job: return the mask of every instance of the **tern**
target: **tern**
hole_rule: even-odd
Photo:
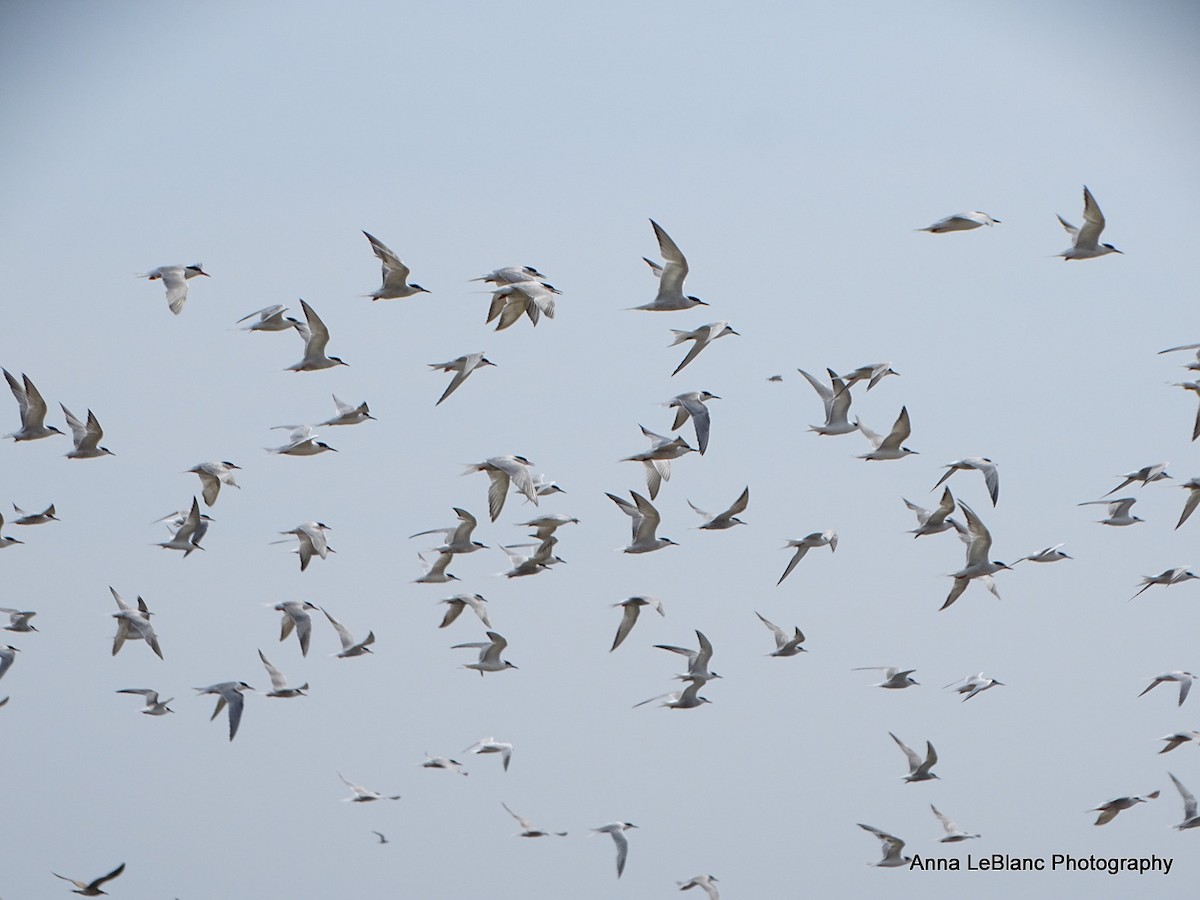
[[[1200,732],[1194,731],[1179,731],[1166,736],[1160,739],[1168,743],[1158,752],[1161,754],[1169,752],[1175,749],[1182,744],[1194,741],[1200,742]]]
[[[7,614],[10,620],[9,624],[4,626],[4,630],[19,633],[23,633],[36,632],[38,629],[30,624],[29,620],[37,614],[35,611],[24,611],[8,608],[0,608],[0,613]]]
[[[931,743],[927,741],[926,755],[924,760],[919,756],[893,733],[889,732],[889,734],[907,757],[910,772],[902,779],[907,783],[936,779],[939,777],[930,771],[937,762],[938,758],[936,751]]]
[[[954,579],[954,584],[940,610],[945,610],[955,602],[966,589],[970,581],[977,578],[999,599],[999,595],[992,576],[995,572],[1012,568],[1000,561],[992,561],[988,559],[992,541],[990,533],[972,509],[960,500],[958,505],[966,517],[970,541],[967,548],[966,566],[950,576]]]
[[[472,540],[472,534],[477,525],[477,519],[470,512],[458,507],[453,507],[454,511],[459,520],[459,524],[453,527],[432,529],[412,534],[409,539],[432,534],[440,534],[446,537],[444,545],[436,549],[438,552],[451,554],[468,553],[481,549],[486,549],[486,545]]]
[[[244,698],[243,691],[254,689],[244,682],[227,681],[219,683],[203,688],[195,688],[201,694],[213,694],[217,696],[217,703],[210,720],[211,722],[228,704],[229,734],[229,741],[233,740],[239,727],[244,705]]]
[[[637,708],[657,700],[664,700],[658,706],[674,709],[693,709],[712,701],[698,695],[698,692],[708,680],[700,678],[684,678],[691,682],[685,690],[671,692],[653,697],[635,704],[633,708]]]
[[[215,504],[222,484],[240,488],[234,479],[233,471],[241,468],[235,464],[227,461],[212,461],[194,465],[186,472],[196,474],[200,479],[202,486],[202,496],[206,505],[211,507]]]
[[[859,430],[859,424],[847,421],[852,398],[845,382],[830,369],[826,370],[831,380],[831,387],[826,385],[802,369],[796,369],[805,378],[817,393],[823,402],[826,421],[821,425],[809,426],[809,430],[822,435],[837,435],[850,433]]]
[[[356,641],[348,629],[337,620],[326,610],[326,609],[320,608],[338,634],[342,647],[342,651],[334,655],[338,658],[350,658],[373,652],[368,647],[376,641],[372,630],[362,641]]]
[[[1196,394],[1200,399],[1200,381],[1189,381],[1191,382],[1174,383],[1175,386],[1181,387]],[[1193,426],[1192,439],[1193,443],[1200,435],[1200,407],[1198,407]]]
[[[918,528],[911,531],[915,538],[925,535],[941,533],[952,528],[958,527],[956,521],[948,517],[955,510],[956,502],[949,488],[945,487],[939,506],[932,511],[927,510],[904,499],[905,506],[916,514],[918,521]]]
[[[940,812],[935,806],[931,804],[931,809],[941,824],[947,834],[939,840],[943,843],[953,843],[981,837],[979,834],[968,834],[961,830],[956,823]]]
[[[508,645],[508,641],[499,633],[490,630],[486,632],[489,642],[473,642],[454,645],[450,649],[470,648],[479,650],[479,657],[477,662],[463,665],[463,667],[477,670],[481,676],[488,672],[500,672],[510,669],[519,668],[507,660],[501,659],[501,655]]]
[[[24,543],[23,541],[0,534],[0,549],[4,549],[11,546]],[[2,529],[4,524],[4,519],[3,515],[0,515],[0,529]]]
[[[615,822],[591,829],[591,834],[608,833],[613,839],[617,851],[616,864],[618,879],[623,874],[628,852],[628,841],[624,833],[628,829],[638,827],[632,823],[626,822]]]
[[[448,607],[439,628],[446,628],[455,621],[466,608],[470,608],[489,630],[493,627],[488,616],[485,606],[487,600],[479,594],[457,594],[452,597],[439,601],[440,605],[445,603]]]
[[[1129,809],[1139,803],[1147,802],[1158,797],[1160,792],[1156,790],[1144,796],[1121,797],[1108,801],[1089,811],[1101,813],[1093,824],[1100,827],[1110,822],[1123,810]]]
[[[684,294],[683,287],[684,281],[689,271],[687,260],[674,242],[654,220],[650,220],[659,245],[660,253],[664,261],[664,265],[659,265],[647,258],[643,258],[659,281],[658,293],[652,302],[631,309],[653,311],[673,311],[690,309],[698,305],[709,305],[696,297]]]
[[[988,214],[980,211],[971,211],[948,216],[939,220],[931,225],[917,230],[936,234],[971,230],[976,229],[985,225],[990,227],[1001,222]]]
[[[1013,564],[1014,566],[1021,561],[1027,561],[1041,563],[1048,563],[1060,561],[1074,558],[1059,549],[1066,544],[1061,543],[1056,545],[1042,549],[1033,554],[1017,559]]]
[[[686,674],[679,676],[679,678],[702,683],[722,676],[709,670],[709,663],[714,652],[712,644],[701,631],[695,630],[699,646],[699,650],[692,650],[687,648],[669,645],[654,645],[656,649],[662,649],[688,657],[688,670]]]
[[[1131,506],[1137,502],[1137,498],[1127,497],[1113,500],[1106,500],[1088,501],[1077,504],[1078,506],[1089,505],[1106,505],[1108,516],[1097,523],[1117,527],[1122,527],[1145,521],[1139,517],[1130,514]]]
[[[647,499],[636,492],[631,490],[632,503],[610,493],[606,494],[618,507],[632,519],[632,540],[629,546],[624,548],[624,553],[637,554],[655,551],[667,546],[678,545],[670,538],[656,536],[656,532],[661,520],[659,512]]]
[[[429,364],[432,369],[439,371],[456,373],[435,405],[439,405],[451,395],[467,378],[474,370],[487,366],[496,366],[485,357],[483,352],[462,355],[448,362]]]
[[[317,434],[311,426],[304,425],[293,429],[289,435],[288,443],[274,448],[263,448],[268,451],[280,455],[287,455],[299,457],[316,455],[329,451],[337,452],[336,449],[324,442],[316,440]],[[275,426],[278,427],[289,428],[292,426]]]
[[[426,768],[439,769],[453,771],[463,776],[469,775],[460,762],[445,757],[433,756],[426,753],[426,760],[419,765]]]
[[[705,519],[705,523],[698,527],[702,530],[723,530],[741,524],[747,524],[742,520],[737,518],[737,514],[742,512],[747,508],[749,501],[749,490],[747,486],[731,506],[724,511],[716,515],[711,515],[688,501],[688,505],[698,514]]]
[[[280,670],[268,661],[262,651],[258,649],[258,654],[267,672],[272,684],[272,690],[264,696],[271,698],[292,698],[300,696],[305,696],[309,686],[308,682],[296,688],[289,687],[286,678]]]
[[[547,570],[553,565],[566,561],[552,553],[553,548],[559,540],[551,535],[538,544],[502,545],[500,549],[504,551],[510,560],[511,568],[507,572],[498,573],[510,578],[534,575]],[[535,553],[529,557],[515,550],[532,546],[536,546]]]
[[[290,317],[285,317],[284,313],[288,311],[288,307],[280,304],[265,307],[240,318],[235,324],[240,324],[256,317],[257,321],[243,327],[243,330],[250,332],[281,332],[289,330],[299,323],[297,319]]]
[[[492,291],[486,322],[497,320],[496,331],[504,330],[512,326],[525,314],[535,327],[543,313],[549,318],[554,318],[556,303],[554,297],[562,293],[551,285],[543,281],[522,281],[506,284]]]
[[[309,563],[314,556],[325,559],[330,552],[335,552],[328,545],[325,533],[330,527],[320,522],[307,522],[296,526],[292,529],[279,533],[285,535],[291,535],[296,537],[298,541],[296,551],[299,556],[301,572],[305,571]]]
[[[418,554],[418,558],[425,568],[425,572],[421,577],[414,579],[414,583],[438,584],[461,580],[446,570],[455,555],[450,552],[440,552],[434,563],[430,564],[426,561],[423,555]]]
[[[1141,482],[1143,486],[1152,482],[1172,478],[1165,470],[1169,463],[1165,462],[1142,467],[1138,470],[1119,476],[1126,479],[1103,496],[1106,497],[1135,482]]]
[[[73,436],[74,448],[64,455],[70,459],[81,459],[98,458],[107,455],[116,455],[106,448],[98,445],[103,436],[103,431],[93,412],[88,410],[86,424],[73,415],[64,405],[59,403]]]
[[[1004,683],[992,678],[987,677],[981,672],[976,675],[969,676],[944,686],[947,689],[953,689],[958,693],[967,695],[962,698],[962,703],[978,694],[995,686],[1004,686]]]
[[[533,486],[538,497],[546,496],[560,492],[565,493],[565,491],[560,485],[543,474],[536,474],[532,476]],[[514,489],[514,493],[520,493],[519,490]],[[529,502],[527,497],[525,502]]]
[[[20,508],[14,503],[13,508],[16,513],[18,518],[13,521],[13,525],[28,526],[43,524],[52,521],[61,521],[56,515],[55,504],[50,504],[46,509],[39,513],[28,513]],[[2,519],[0,519],[0,526],[2,526]]]
[[[838,538],[837,531],[828,530],[823,532],[814,532],[799,540],[789,539],[783,549],[795,548],[795,553],[777,582],[777,587],[788,576],[810,549],[829,546],[832,553],[837,550]]]
[[[106,895],[105,891],[101,890],[101,885],[119,876],[126,868],[124,862],[107,874],[97,878],[90,882],[85,882],[73,879],[53,873],[56,877],[70,882],[76,886],[72,892],[84,896],[92,897]]]
[[[378,839],[378,844],[385,844],[389,843],[388,839],[383,833],[376,831],[371,832],[376,835]]]
[[[1189,491],[1184,507],[1179,520],[1175,528],[1178,529],[1192,514],[1200,503],[1200,478],[1192,478],[1187,482],[1179,486]],[[21,524],[19,520],[16,524]]]
[[[725,321],[717,321],[699,327],[693,330],[684,330],[670,329],[675,336],[670,346],[675,346],[692,339],[695,343],[672,373],[672,377],[677,374],[697,357],[701,351],[714,341],[727,335],[740,335]]]
[[[864,380],[868,381],[867,392],[875,386],[887,375],[900,376],[898,372],[891,368],[891,362],[884,362],[861,366],[841,376],[847,390],[856,383]]]
[[[304,358],[288,367],[287,371],[301,372],[306,371],[314,371],[348,365],[341,358],[327,356],[325,351],[330,337],[329,329],[316,313],[304,300],[299,300],[306,317],[306,323],[296,322],[293,326],[305,341]]]
[[[509,266],[496,269],[481,277],[470,279],[472,281],[490,283],[499,285],[527,281],[543,281],[547,278],[534,267],[524,266]]]
[[[117,693],[141,695],[144,699],[144,706],[141,711],[142,714],[153,716],[160,716],[175,712],[166,706],[175,698],[169,698],[160,702],[158,692],[150,689],[119,689]]]
[[[1138,696],[1142,696],[1162,683],[1175,682],[1179,683],[1179,690],[1177,706],[1181,706],[1188,696],[1194,677],[1192,673],[1184,671],[1170,671],[1157,676]]]
[[[610,650],[611,653],[626,639],[637,621],[642,607],[649,606],[653,607],[660,615],[666,617],[661,601],[657,597],[641,596],[633,596],[612,606],[623,608],[623,615]]]
[[[1105,226],[1105,219],[1086,184],[1083,189],[1084,201],[1084,224],[1082,228],[1077,228],[1058,215],[1059,222],[1073,239],[1073,246],[1056,255],[1066,260],[1087,259],[1114,253],[1123,253],[1110,244],[1099,242],[1099,237]]]
[[[911,422],[906,406],[902,408],[888,435],[884,437],[874,432],[856,418],[855,425],[872,444],[875,450],[857,457],[866,460],[891,460],[900,459],[918,452],[901,445],[911,435]]]
[[[1174,826],[1177,830],[1184,830],[1200,826],[1200,816],[1197,812],[1197,802],[1195,797],[1172,773],[1168,772],[1183,801],[1184,808],[1183,821]]]
[[[504,772],[508,770],[513,752],[513,747],[512,743],[499,742],[490,736],[481,739],[461,752],[476,754],[490,754],[497,753],[501,755]]]
[[[2,678],[12,666],[15,660],[15,655],[20,649],[11,645],[0,647],[0,678]]]
[[[369,295],[373,301],[399,299],[429,291],[417,284],[408,284],[409,268],[403,264],[393,251],[369,233],[362,231],[370,243],[375,256],[382,262],[382,284],[376,291]]]
[[[314,604],[307,601],[284,601],[272,607],[277,611],[282,612],[280,642],[284,641],[295,630],[303,656],[307,656],[312,631],[311,620],[307,610],[319,608]]]
[[[152,280],[161,280],[166,290],[166,298],[170,311],[176,315],[180,314],[186,302],[188,294],[188,286],[187,281],[198,276],[210,277],[202,268],[202,264],[198,263],[193,265],[171,265],[159,267],[138,276]]]
[[[1179,567],[1167,570],[1157,576],[1143,576],[1142,581],[1142,588],[1129,599],[1134,599],[1150,587],[1156,585],[1170,586],[1189,580],[1200,578],[1200,576],[1190,572],[1186,567]]]
[[[346,403],[335,395],[331,395],[337,411],[336,415],[322,422],[318,423],[318,427],[325,426],[346,426],[360,424],[368,420],[377,420],[370,413],[368,403],[364,401],[357,405]]]
[[[353,791],[353,796],[344,798],[344,802],[354,802],[358,803],[369,802],[386,799],[389,800],[397,800],[401,799],[401,795],[384,795],[377,791],[371,790],[347,780],[339,771],[338,776]]]
[[[47,404],[36,387],[25,374],[20,382],[6,370],[1,369],[18,404],[22,427],[19,431],[5,435],[16,442],[40,439],[63,432],[52,426],[46,426],[44,420],[47,413]]]
[[[931,490],[935,490],[957,471],[977,470],[983,474],[988,491],[994,506],[998,503],[999,483],[998,467],[991,459],[980,457],[967,457],[950,463],[945,466],[947,470]]]
[[[888,689],[903,689],[920,683],[910,677],[915,670],[902,670],[896,667],[873,666],[871,667],[856,667],[851,671],[859,671],[878,670],[884,672],[884,681],[873,686]]]
[[[800,646],[806,639],[799,627],[794,627],[794,632],[790,635],[782,628],[756,612],[755,614],[760,620],[774,635],[776,649],[768,655],[775,657],[788,657],[797,655],[802,652],[806,652],[806,648]]]
[[[568,832],[551,832],[542,830],[533,825],[529,820],[522,817],[510,809],[506,804],[502,802],[502,806],[519,824],[522,829],[518,836],[529,838],[535,838],[545,836],[567,836]]]
[[[523,456],[515,455],[491,457],[479,463],[468,465],[465,474],[476,472],[486,472],[490,480],[488,495],[489,513],[492,521],[496,521],[503,507],[510,482],[536,506],[538,502],[538,496],[529,469],[532,463]]]
[[[160,659],[164,658],[158,642],[157,636],[150,622],[151,614],[143,599],[139,596],[136,609],[125,603],[119,594],[110,585],[110,591],[119,608],[112,616],[117,619],[117,629],[114,639],[112,653],[113,657],[119,652],[126,640],[144,640],[151,649]]]
[[[518,527],[531,527],[537,529],[532,536],[540,540],[544,540],[554,535],[557,529],[567,524],[578,524],[579,519],[562,514],[544,514],[526,522],[518,523]]]
[[[709,441],[710,425],[710,414],[706,404],[711,399],[722,399],[709,391],[686,392],[674,397],[662,405],[676,410],[675,420],[671,427],[672,431],[680,429],[690,417],[694,425],[698,450],[702,456],[705,452]]]
[[[621,459],[620,461],[635,461],[643,463],[645,468],[646,481],[651,500],[656,498],[662,483],[670,478],[670,461],[695,450],[680,437],[670,438],[654,433],[643,426],[639,426],[643,434],[651,443],[651,449]]]
[[[684,882],[677,882],[681,891],[689,890],[693,887],[701,887],[711,900],[719,900],[719,894],[715,884],[718,880],[715,876],[709,875],[697,875]]]
[[[906,843],[897,837],[874,827],[859,822],[859,827],[871,833],[881,840],[884,857],[878,862],[871,865],[878,867],[908,867],[912,861],[912,857],[900,855]]]

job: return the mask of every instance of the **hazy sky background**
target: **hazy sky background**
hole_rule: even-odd
[[[1128,603],[1142,576],[1197,563],[1197,521],[1174,531],[1193,469],[1195,397],[1175,387],[1190,356],[1155,351],[1199,339],[1190,212],[1200,201],[1196,7],[1182,3],[856,3],[342,4],[6,4],[0,14],[0,115],[5,124],[0,253],[5,279],[0,366],[31,376],[52,407],[96,411],[115,458],[67,462],[67,438],[0,446],[0,503],[58,507],[61,523],[3,529],[27,544],[4,550],[2,605],[37,610],[38,633],[0,635],[22,651],[0,686],[4,784],[0,894],[8,899],[66,895],[51,871],[89,880],[126,861],[109,893],[120,898],[334,897],[667,898],[692,874],[716,874],[725,900],[801,894],[1011,897],[1014,887],[1057,896],[1194,896],[1199,854],[1166,771],[1200,792],[1200,751],[1189,745],[1160,758],[1159,736],[1200,725],[1195,697],[1178,710],[1171,684],[1137,698],[1158,672],[1197,667],[1200,583],[1153,589]],[[498,522],[487,523],[484,475],[459,476],[465,463],[518,452],[567,489],[540,505],[582,520],[559,532],[562,567],[510,582],[497,548],[454,560],[461,585],[420,585],[415,532],[454,523],[453,505],[475,511],[484,543],[519,543],[534,508],[511,496]],[[951,610],[938,612],[964,551],[948,534],[914,540],[903,497],[932,507],[943,463],[988,455],[1002,467],[998,509],[972,472],[948,482],[992,529],[995,557],[1008,561],[1063,541],[1075,560],[999,573],[1000,603],[975,583]],[[643,490],[638,424],[665,433],[672,415],[657,404],[690,389],[716,392],[709,452],[678,461],[657,502],[673,549],[627,557],[628,520],[603,494]],[[880,848],[858,821],[901,835],[920,854],[1172,856],[1172,875],[925,873],[871,869]],[[906,404],[919,457],[863,463],[864,438],[811,435],[822,404],[795,369],[843,371],[885,359],[902,374],[855,398],[853,412],[883,433]],[[502,265],[536,265],[562,291],[556,319],[492,334],[476,276]],[[291,374],[303,346],[295,334],[239,334],[240,315],[302,297],[321,314],[348,369]],[[181,560],[155,519],[199,493],[192,464],[234,460],[243,490],[222,490],[204,551]],[[648,217],[669,231],[692,265],[686,288],[713,306],[677,313],[628,312],[657,289],[640,257],[659,258]],[[319,602],[359,635],[375,630],[375,655],[338,661],[336,635],[319,621],[308,658],[278,638],[277,602]],[[684,712],[632,705],[673,688],[679,660],[653,643],[690,644],[698,627],[716,646],[708,706]],[[257,648],[312,694],[292,701],[249,695],[236,741],[192,688],[235,679],[269,690]],[[284,442],[269,426],[331,417],[331,393],[369,405],[379,421],[321,432],[340,453],[296,460],[263,452]],[[484,630],[469,613],[442,632],[440,600],[460,590],[483,593],[517,670],[483,677],[463,668]],[[1085,182],[1109,219],[1104,238],[1128,254],[1068,264],[1051,257],[1071,243],[1053,216],[1080,223]],[[1174,481],[1131,490],[1145,524],[1119,530],[1094,524],[1119,473],[1169,459]],[[166,661],[134,641],[113,659],[110,586],[150,603]],[[361,229],[392,246],[431,295],[373,305],[380,270]],[[302,573],[276,533],[313,518],[329,524],[334,554]],[[721,319],[737,328],[676,377],[670,331]],[[158,265],[203,262],[182,316],[169,315],[160,285],[132,277]],[[786,540],[832,527],[842,536],[836,554],[814,550],[779,588]],[[483,349],[493,362],[435,409],[448,377],[425,366]],[[624,646],[609,654],[622,598],[657,594],[668,615],[643,617]],[[939,782],[909,785],[890,729],[914,747],[937,746]],[[685,502],[719,512],[749,484],[748,526],[709,534]],[[912,230],[969,208],[989,211],[1002,225],[943,237]],[[755,611],[808,635],[809,654],[778,660]],[[1113,797],[1160,789],[1163,797],[1096,829],[1087,810]],[[635,822],[625,877],[615,879],[612,840],[586,830],[616,820]],[[963,704],[941,685],[982,670],[1007,684]],[[512,767],[458,752],[488,734],[516,745]],[[883,692],[868,665],[915,667],[919,688]],[[175,696],[173,717],[143,717],[127,686]],[[568,838],[522,841],[500,802]],[[349,805],[337,773],[403,800]],[[982,840],[944,846],[931,802]],[[463,760],[471,776],[419,769],[425,751]],[[0,432],[18,429],[16,404],[3,395]]]

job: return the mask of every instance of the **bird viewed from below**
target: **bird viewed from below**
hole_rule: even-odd
[[[372,235],[363,231],[375,255],[382,262],[382,285],[370,295],[372,301],[400,299],[429,291],[417,284],[408,284],[410,270],[399,259],[394,252]]]
[[[936,234],[972,230],[984,226],[991,226],[1001,222],[988,214],[980,211],[971,211],[948,216],[939,220],[931,225],[917,230]]]
[[[1058,220],[1062,226],[1073,239],[1073,246],[1058,254],[1064,261],[1093,258],[1113,253],[1123,253],[1112,245],[1099,242],[1099,238],[1106,225],[1105,218],[1086,184],[1083,188],[1084,205],[1083,216],[1084,224],[1081,228],[1077,228],[1058,215]]]
[[[647,304],[632,308],[637,310],[660,311],[686,310],[699,305],[709,305],[696,297],[683,294],[683,283],[689,272],[687,260],[674,242],[654,220],[649,220],[656,236],[664,263],[660,265],[647,258],[643,258],[659,281],[658,292],[654,300]]]
[[[199,276],[210,277],[207,272],[203,272],[202,264],[197,263],[192,265],[175,265],[161,266],[139,276],[152,280],[161,280],[166,290],[166,298],[169,309],[175,315],[180,315],[188,297],[188,280]]]

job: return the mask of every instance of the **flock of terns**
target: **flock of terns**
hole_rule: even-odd
[[[671,475],[671,460],[708,449],[712,428],[708,402],[721,398],[705,390],[681,393],[663,405],[674,410],[673,434],[691,423],[695,447],[681,435],[665,436],[640,428],[650,446],[620,460],[642,464],[647,491],[606,495],[631,524],[627,554],[649,554],[677,544],[658,532],[662,517],[653,503]],[[974,508],[954,497],[946,481],[957,473],[979,473],[993,507],[1000,501],[999,466],[987,457],[967,457],[949,462],[933,489],[944,488],[937,508],[929,510],[903,500],[916,517],[915,538],[954,532],[965,545],[965,558],[940,609],[948,610],[975,581],[999,597],[994,576],[1015,566],[990,559],[992,535]],[[902,407],[887,434],[876,433],[851,412],[855,388],[870,391],[897,373],[888,362],[863,366],[841,375],[827,368],[827,380],[798,369],[820,399],[825,419],[809,429],[825,438],[860,433],[871,447],[858,457],[869,462],[897,461],[918,453],[906,445],[913,430],[908,408]],[[503,331],[526,317],[532,325],[554,316],[558,290],[535,268],[509,265],[477,279],[493,286],[487,319]],[[171,537],[157,546],[189,556],[201,546],[212,520],[200,506],[213,507],[224,487],[238,487],[233,461],[207,461],[188,469],[200,479],[200,495],[187,507],[162,519]],[[285,305],[267,306],[238,321],[249,332],[296,332],[304,342],[303,356],[287,370],[313,373],[347,364],[329,353],[330,331],[313,307],[301,300],[302,319],[288,316]],[[467,469],[488,476],[487,516],[497,522],[511,491],[532,504],[563,490],[519,454],[491,456]],[[518,667],[505,657],[510,641],[493,627],[484,596],[463,592],[441,601],[447,608],[439,628],[448,628],[469,608],[485,629],[486,640],[457,643],[451,649],[475,651],[477,658],[462,665],[483,677]],[[302,657],[307,655],[317,611],[339,636],[341,660],[371,654],[376,635],[370,629],[361,639],[327,609],[303,600],[285,600],[273,606],[281,615],[280,642],[295,634]],[[541,513],[516,524],[531,531],[534,543],[504,546],[511,563],[507,578],[538,576],[563,561],[555,554],[559,530],[580,521],[562,513]],[[662,227],[651,221],[663,262],[645,259],[659,285],[654,299],[634,310],[681,312],[708,303],[684,292],[688,261]],[[412,538],[436,535],[442,540],[416,584],[447,584],[460,579],[449,571],[458,558],[485,547],[472,537],[479,520],[464,507],[453,507],[456,523],[415,532]],[[711,669],[714,644],[697,628],[696,646],[654,645],[686,660],[685,687],[643,700],[672,710],[697,708],[712,701],[699,693],[720,675]],[[337,451],[318,437],[317,428],[359,425],[374,419],[366,402],[349,404],[334,396],[335,416],[314,425],[287,425],[288,441],[269,452],[299,457]],[[49,406],[29,376],[3,372],[18,408],[20,428],[6,436],[20,443],[64,434],[47,420]],[[149,608],[140,596],[132,605],[110,586],[117,608],[113,656],[128,642],[142,641],[161,660],[164,656]],[[1106,221],[1086,186],[1082,229],[1059,219],[1074,242],[1058,255],[1065,260],[1090,259],[1122,251],[1099,240]],[[364,232],[382,267],[382,284],[368,296],[374,301],[410,298],[429,291],[410,281],[410,271],[386,245]],[[1170,478],[1163,463],[1133,471],[1104,498],[1088,502],[1107,506],[1106,526],[1122,527],[1143,521],[1130,513],[1136,497],[1106,498],[1132,484],[1146,485]],[[64,455],[73,460],[108,457],[100,422],[90,408],[83,421],[59,403],[74,446]],[[301,571],[332,553],[325,523],[307,521],[280,533],[295,545]],[[229,679],[196,689],[217,699],[212,719],[226,711],[230,742],[238,733],[250,684]],[[198,265],[160,266],[143,276],[163,283],[170,312],[182,313],[192,279],[209,275]],[[676,376],[719,338],[739,334],[724,320],[676,331],[671,346],[693,342],[670,376]],[[475,373],[494,365],[480,352],[430,366],[453,377],[435,404],[446,402]],[[629,637],[645,607],[665,616],[662,602],[651,596],[634,596],[614,605],[623,611],[609,652],[617,650]],[[776,584],[788,578],[811,550],[838,547],[838,533],[825,529],[785,543],[792,553]],[[907,761],[906,783],[936,780],[937,752],[928,740],[922,755],[889,731]],[[713,515],[689,503],[706,531],[721,531],[740,525],[751,496],[748,485],[726,509]],[[772,635],[772,658],[792,657],[805,652],[802,630],[786,629],[755,613]],[[974,211],[947,217],[921,230],[937,234],[972,230],[1000,222],[986,213]],[[293,686],[260,649],[257,653],[273,687],[264,696],[281,699],[304,698],[309,684]],[[618,878],[626,867],[632,822],[616,821],[590,829],[613,839]],[[862,825],[883,844],[882,868],[908,866],[904,840],[873,826]],[[969,700],[1003,683],[980,672],[945,686]],[[142,697],[146,716],[166,716],[171,702],[151,688],[123,688],[117,692]],[[487,736],[462,751],[474,755],[497,754],[507,771],[514,745]],[[1159,796],[1156,790],[1148,795],[1116,798],[1096,808],[1101,826],[1122,811]],[[1199,577],[1184,567],[1145,577],[1136,597],[1154,585],[1172,585]],[[103,886],[124,873],[125,863],[91,882],[67,879],[83,897],[104,895]],[[912,669],[882,668],[881,689],[902,690],[917,684]],[[10,633],[33,633],[36,611],[3,608]],[[1180,706],[1188,696],[1193,674],[1174,670],[1157,676],[1143,694],[1162,683],[1178,683]],[[1186,810],[1180,830],[1200,826],[1195,797],[1171,774]],[[339,772],[355,803],[401,799],[351,782]],[[37,514],[17,509],[14,526],[33,526],[58,521],[54,504]],[[567,832],[544,830],[503,804],[526,838],[566,836]],[[1018,562],[1053,563],[1071,559],[1059,543],[1021,558]],[[677,883],[681,891],[696,887],[718,900],[717,877],[698,875]],[[931,804],[948,843],[981,837],[963,831]],[[422,766],[467,774],[459,760],[428,755]],[[1192,479],[1178,529],[1200,503],[1200,479]],[[0,679],[13,667],[19,647],[0,646]],[[1197,731],[1166,736],[1164,753],[1200,737]],[[0,516],[0,550],[23,543],[4,533]],[[1180,385],[1200,395],[1200,381]],[[1162,352],[1199,348],[1187,345]],[[1200,415],[1192,438],[1200,434]]]

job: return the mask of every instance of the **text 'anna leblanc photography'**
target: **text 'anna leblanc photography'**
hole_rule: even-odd
[[[909,866],[910,870],[931,871],[1058,871],[1101,872],[1111,875],[1130,873],[1141,875],[1155,873],[1169,876],[1174,863],[1174,858],[1153,856],[1149,857],[1122,857],[1076,856],[1068,854],[1053,854],[1048,857],[1021,857],[998,854],[977,857],[967,853],[965,861],[957,858],[914,855]]]

